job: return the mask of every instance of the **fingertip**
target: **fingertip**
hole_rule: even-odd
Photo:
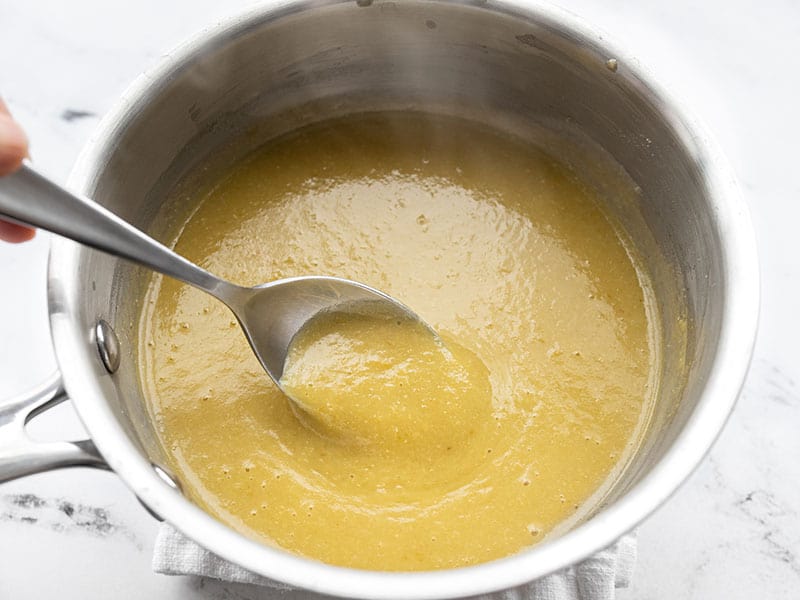
[[[3,221],[0,221],[0,240],[12,243],[21,243],[31,240],[35,235],[35,230],[27,227]]]
[[[21,127],[6,113],[0,112],[0,176],[9,174],[18,169],[22,162],[28,154],[28,139]]]

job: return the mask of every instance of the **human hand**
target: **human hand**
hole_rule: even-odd
[[[17,170],[28,153],[28,143],[27,138],[21,127],[12,118],[4,102],[0,98],[0,177],[12,173]],[[30,239],[34,236],[35,230],[0,220],[0,240],[11,242],[22,242]]]

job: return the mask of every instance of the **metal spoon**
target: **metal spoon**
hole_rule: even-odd
[[[296,333],[321,312],[336,311],[359,313],[379,313],[388,317],[419,322],[436,335],[414,312],[390,296],[360,283],[334,277],[310,276],[283,279],[248,288],[222,280],[175,253],[93,201],[74,195],[24,164],[21,169],[9,176],[0,178],[0,216],[6,219],[52,232],[111,254],[128,259],[194,286],[210,294],[228,306],[237,318],[255,354],[268,374],[285,394],[280,382],[290,344]]]

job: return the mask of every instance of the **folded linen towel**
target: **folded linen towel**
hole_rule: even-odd
[[[518,591],[487,595],[479,598],[513,600],[614,600],[615,589],[628,587],[636,561],[636,532],[623,537],[614,544],[583,562],[530,583]],[[261,586],[275,590],[277,599],[280,591],[291,590],[291,586],[262,577],[227,561],[204,549],[166,523],[162,523],[156,539],[153,558],[153,568],[155,572],[168,575],[190,575]]]

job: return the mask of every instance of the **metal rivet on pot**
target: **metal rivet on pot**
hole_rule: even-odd
[[[609,58],[606,62],[605,64],[608,69],[613,72],[617,72],[618,68],[618,61],[614,58]]]
[[[105,320],[100,319],[95,328],[95,337],[99,353],[104,366],[108,372],[112,374],[116,372],[120,365],[120,349],[119,340],[112,328]]]
[[[171,487],[182,493],[182,487],[180,483],[174,475],[166,468],[159,465],[153,463],[152,466],[158,476],[166,483]]]
[[[176,477],[167,469],[154,463],[151,463],[154,470],[159,477],[161,479],[171,487],[179,492],[182,492],[182,488]],[[164,518],[162,517],[152,509],[143,501],[137,497],[140,503],[152,517],[159,521],[164,521]]]

